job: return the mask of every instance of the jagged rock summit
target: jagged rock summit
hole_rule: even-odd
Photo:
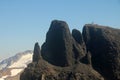
[[[35,43],[34,52],[33,57],[32,61],[33,59],[33,62],[38,62],[41,58],[41,53],[40,48],[38,43],[39,42]]]
[[[42,52],[42,56],[45,60],[54,65],[59,66],[65,67],[66,66],[70,66],[74,65],[77,60],[77,56],[78,58],[83,56],[85,55],[85,51],[81,49],[80,48],[81,45],[78,46],[74,39],[73,38],[68,27],[68,24],[66,22],[62,21],[54,20],[51,24],[48,32],[47,33],[46,40],[42,47],[41,54]],[[78,37],[82,39],[82,36]],[[82,45],[82,40],[81,43]]]
[[[102,26],[94,24],[86,24],[83,29],[83,35],[85,43],[86,43],[87,49],[92,55],[92,63],[94,64],[92,64],[95,69],[104,76],[106,80],[120,80],[120,29],[116,29],[105,26]]]
[[[45,60],[54,65],[61,66],[66,66],[71,65],[75,62],[74,61],[73,55],[74,57],[72,50],[72,39],[71,39],[72,37],[70,33],[70,31],[66,22],[62,21],[61,21],[56,20],[52,21],[51,25],[48,32],[47,31],[46,40],[43,46],[42,47],[42,56]]]
[[[46,36],[46,40],[42,46],[41,48],[41,52],[38,43],[36,43],[34,49],[33,62],[30,64],[28,66],[21,75],[20,80],[81,80],[79,79],[86,80],[104,80],[103,77],[90,66],[92,64],[85,64],[84,61],[80,61],[84,58],[86,58],[86,59],[83,60],[89,60],[86,57],[87,53],[85,44],[81,34],[78,30],[74,29],[71,34],[68,26],[66,22],[57,20],[53,20],[51,24]]]
[[[20,80],[120,80],[120,46],[120,31],[119,29],[115,29],[103,26],[101,26],[93,24],[87,24],[84,26],[82,34],[81,33],[79,30],[75,29],[72,30],[72,35],[70,32],[68,25],[65,21],[54,20],[51,24],[46,36],[46,40],[42,46],[40,51],[40,48],[37,42],[34,48],[33,62],[30,64],[28,66],[21,75]]]

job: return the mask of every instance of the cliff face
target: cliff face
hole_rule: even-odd
[[[120,53],[120,41],[119,37],[120,33],[120,30],[114,29],[107,27],[100,26],[96,25],[90,24],[85,25],[83,29],[83,33],[81,35],[81,32],[79,30],[75,29],[72,30],[72,35],[66,22],[57,20],[53,20],[51,24],[46,36],[46,40],[42,46],[40,51],[39,45],[37,44],[35,45],[33,58],[33,62],[30,64],[28,66],[21,75],[20,80],[119,80],[119,74],[120,70],[119,66],[120,58],[119,52]]]
[[[84,40],[86,44],[87,48],[87,49],[92,55],[92,64],[95,69],[100,73],[108,80],[120,80],[120,31],[119,29],[115,29],[108,27],[96,25],[94,25],[88,24],[84,26],[83,33]]]
[[[72,49],[72,41],[71,37],[72,39],[67,23],[63,21],[58,21],[56,20],[52,22],[48,32],[47,33],[46,37],[46,41],[42,47],[42,56],[45,60],[54,65],[61,66],[66,66],[71,65],[75,62],[74,61]]]

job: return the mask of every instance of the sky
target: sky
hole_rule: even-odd
[[[41,46],[45,40],[46,34],[50,26],[51,21],[56,19],[58,20],[62,20],[67,22],[71,31],[75,28],[81,31],[82,31],[82,29],[85,24],[95,22],[93,23],[97,24],[114,27],[115,28],[120,28],[120,0],[0,0],[0,60],[3,59],[7,58],[14,55],[19,52],[22,52],[28,50],[33,50],[35,42],[39,42],[40,47]]]

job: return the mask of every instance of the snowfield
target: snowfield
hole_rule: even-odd
[[[27,54],[27,55],[22,56],[18,61],[14,63],[10,66],[7,68],[24,68],[28,66],[26,64],[30,63],[32,60],[32,55],[31,54]]]
[[[24,70],[22,69],[15,69],[11,70],[11,75],[9,76],[15,76]]]
[[[15,76],[24,70],[25,69],[12,69],[11,71],[11,75],[6,75],[1,77],[0,80],[5,80],[5,78]]]
[[[16,55],[4,60],[0,62],[0,80],[6,80],[6,78],[13,77],[18,75],[28,66],[26,65],[32,62],[33,51],[29,50],[21,53],[16,54]],[[5,71],[5,75],[4,73]]]
[[[0,80],[5,80],[5,78],[6,78],[10,75],[5,75],[7,76],[3,76],[1,79],[0,77]]]

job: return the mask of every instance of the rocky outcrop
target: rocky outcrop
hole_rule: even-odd
[[[104,80],[102,76],[97,72],[93,69],[85,64],[79,63],[73,65],[75,66],[63,67],[55,66],[48,63],[44,60],[39,60],[39,62],[37,64],[33,63],[29,64],[28,66],[21,75],[20,80]]]
[[[46,40],[44,44],[42,45],[41,52],[41,56],[42,58],[40,59],[36,57],[36,58],[33,55],[33,59],[37,59],[38,60],[32,60],[34,61],[30,64],[28,66],[21,75],[20,78],[20,80],[104,80],[104,78],[90,66],[91,64],[91,55],[87,52],[85,44],[81,34],[78,30],[74,29],[71,34],[69,29],[67,23],[63,21],[54,20],[51,24],[46,36]],[[35,47],[34,54],[34,55],[37,54],[37,56],[40,52],[40,51],[37,46],[37,52]],[[86,62],[88,63],[85,63]]]
[[[72,47],[72,38],[70,32],[70,31],[66,22],[62,21],[54,20],[56,21],[52,21],[51,25],[48,32],[47,33],[46,37],[46,41],[42,47],[42,56],[45,60],[54,65],[61,66],[66,66],[74,64],[74,61]]]
[[[33,58],[33,62],[38,62],[41,58],[41,53],[40,48],[38,43],[36,43],[34,47],[34,51]]]
[[[51,25],[48,32],[47,33],[46,40],[42,47],[42,52],[41,50],[42,56],[43,58],[50,63],[57,66],[61,66],[63,67],[67,66],[71,66],[82,57],[85,55],[85,51],[83,50],[83,46],[80,46],[83,44],[83,40],[81,35],[80,32],[78,32],[77,30],[78,34],[79,35],[75,36],[76,33],[74,33],[77,31],[74,31],[73,32],[73,36],[74,36],[76,37],[74,38],[73,38],[68,27],[67,23],[63,21],[53,20],[55,21],[52,21]],[[79,46],[76,41],[80,42]]]
[[[80,62],[82,58],[83,61],[83,58],[87,55],[86,48],[82,35],[80,31],[76,29],[73,29],[72,31],[72,35],[74,39],[73,40],[73,50],[75,57],[75,58],[78,63],[79,60]]]
[[[87,49],[92,55],[92,66],[100,73],[104,76],[106,80],[120,80],[120,30],[118,29],[114,29],[109,27],[96,25],[94,24],[86,24],[84,27],[83,31],[83,35],[85,43],[86,43]]]
[[[76,29],[74,29],[72,30],[72,34],[73,38],[77,41],[76,42],[82,45],[84,42],[82,35],[80,31]]]

